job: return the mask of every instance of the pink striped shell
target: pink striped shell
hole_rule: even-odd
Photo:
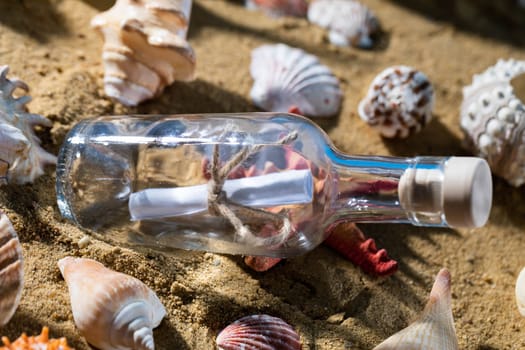
[[[246,0],[245,3],[247,8],[252,9],[260,9],[264,12],[270,16],[274,17],[289,16],[301,17],[305,17],[307,12],[308,6],[306,0]]]
[[[279,318],[263,314],[255,315],[246,316],[232,323],[219,333],[216,340],[217,345],[220,350],[301,350],[300,337],[291,326]]]

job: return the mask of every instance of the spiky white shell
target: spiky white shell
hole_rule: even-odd
[[[76,326],[89,343],[102,350],[154,350],[154,343],[152,329],[159,325],[166,312],[160,301],[153,291],[137,279],[125,274],[110,270],[94,260],[81,258],[65,257],[58,262],[60,270],[68,286],[73,314]]]
[[[264,45],[252,50],[252,59],[250,70],[254,83],[250,95],[254,104],[266,111],[287,112],[291,110],[310,117],[326,117],[336,115],[340,108],[342,97],[338,79],[334,76],[330,69],[319,62],[318,58],[300,49],[290,47],[284,44]]]
[[[474,75],[472,84],[463,88],[463,102],[461,108],[461,126],[466,136],[466,145],[473,153],[486,159],[494,173],[502,177],[514,186],[519,186],[525,182],[525,136],[524,132],[525,126],[525,109],[524,102],[517,96],[512,84],[512,80],[518,77],[525,78],[525,61],[511,60],[499,60],[496,64],[480,74]]]
[[[518,309],[521,315],[525,316],[525,268],[523,268],[520,273],[517,279],[515,289],[515,293]]]
[[[245,0],[246,7],[250,9],[260,9],[264,12],[273,17],[289,16],[304,17],[307,12],[308,4],[306,0]]]
[[[0,211],[0,327],[4,325],[11,319],[19,304],[23,287],[23,262],[21,246],[17,235],[6,214]]]
[[[193,50],[186,40],[186,35],[189,22],[192,0],[117,0],[114,6],[108,10],[94,17],[91,24],[104,38],[103,58],[105,71],[104,80],[105,91],[107,95],[126,105],[134,106],[161,93],[165,87],[177,80],[188,81],[193,79],[195,64],[195,56]]]
[[[434,92],[431,83],[423,73],[413,68],[405,66],[393,66],[382,71],[372,82],[366,96],[360,103],[358,109],[360,117],[370,125],[375,128],[385,137],[391,138],[396,137],[404,138],[413,133],[419,132],[431,119],[434,102]]]
[[[371,48],[373,45],[372,35],[379,30],[379,23],[376,17],[370,9],[357,1],[351,0],[315,0],[309,5],[307,17],[309,21],[329,30],[329,39],[332,44],[339,46],[355,46],[363,48]]]
[[[388,338],[373,350],[456,350],[459,348],[455,331],[453,317],[451,307],[451,279],[450,274],[447,269],[442,269],[438,274],[430,294],[430,298],[424,310],[417,320],[406,328]]]
[[[263,314],[246,316],[232,323],[219,333],[216,340],[217,345],[220,350],[256,349],[293,350],[297,350],[301,349],[300,337],[291,326],[279,318]]]
[[[18,89],[28,92],[29,88],[24,82],[15,78],[7,80],[8,66],[0,66],[0,184],[13,183],[21,184],[31,182],[37,177],[43,174],[45,164],[56,164],[56,157],[46,151],[40,146],[40,142],[33,129],[35,125],[51,126],[51,121],[37,114],[27,113],[26,105],[32,98],[28,95],[24,95],[18,98],[13,97],[13,92]]]

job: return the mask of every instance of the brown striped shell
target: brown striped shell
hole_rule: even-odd
[[[16,233],[6,214],[0,211],[0,326],[5,325],[11,318],[19,305],[23,284],[23,263],[21,246]]]
[[[292,350],[301,349],[300,337],[291,326],[279,318],[263,314],[246,316],[234,322],[221,331],[216,340],[217,345],[220,350],[236,350],[240,349],[249,350]]]
[[[360,102],[358,110],[360,117],[370,125],[378,130],[382,136],[389,138],[397,137],[406,138],[409,134],[419,132],[431,120],[434,101],[434,93],[433,88],[427,77],[421,72],[413,68],[405,66],[394,66],[386,69],[374,79],[365,98]]]

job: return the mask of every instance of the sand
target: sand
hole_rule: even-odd
[[[34,335],[46,324],[54,337],[65,336],[77,350],[90,349],[74,325],[67,289],[57,266],[58,259],[68,255],[93,258],[116,270],[135,276],[154,289],[168,310],[168,315],[154,332],[157,349],[213,349],[217,333],[236,318],[255,313],[266,313],[283,318],[297,329],[305,349],[370,349],[388,336],[405,327],[423,308],[435,275],[441,267],[448,267],[453,277],[453,311],[460,349],[525,349],[525,321],[515,306],[514,284],[520,270],[525,264],[525,194],[522,188],[513,188],[500,179],[494,178],[494,201],[489,223],[481,229],[465,230],[422,228],[395,224],[361,225],[362,230],[399,262],[399,272],[388,278],[372,278],[331,250],[322,246],[303,256],[287,260],[268,272],[256,273],[245,266],[240,257],[198,252],[174,251],[169,255],[153,252],[147,254],[113,246],[93,238],[87,246],[78,245],[85,232],[61,218],[56,204],[54,167],[49,167],[44,175],[30,185],[1,187],[0,208],[6,212],[19,234],[25,259],[25,285],[20,306],[12,319],[0,332],[12,339],[24,331]],[[106,114],[232,112],[255,111],[248,97],[252,81],[249,74],[250,50],[262,44],[280,41],[316,54],[340,78],[345,95],[341,114],[335,119],[319,121],[337,147],[347,153],[407,156],[422,155],[465,155],[459,121],[462,87],[470,82],[472,75],[495,63],[498,58],[525,59],[524,43],[511,43],[510,35],[490,35],[490,30],[480,34],[444,17],[432,19],[424,12],[416,12],[395,2],[369,0],[365,2],[378,14],[385,32],[377,49],[370,51],[348,48],[336,48],[328,44],[323,30],[309,24],[303,19],[272,19],[259,12],[246,11],[240,3],[217,0],[195,1],[189,39],[198,57],[196,80],[190,83],[174,83],[159,97],[136,108],[126,108],[105,97],[102,89],[101,41],[89,26],[89,21],[96,13],[111,6],[111,1],[93,0],[27,0],[0,2],[0,63],[11,66],[10,77],[17,76],[29,84],[33,100],[29,111],[47,116],[55,125],[39,132],[45,148],[56,154],[67,132],[75,122],[87,117]],[[387,141],[361,121],[356,113],[357,105],[374,76],[386,67],[395,64],[411,65],[425,72],[435,86],[436,96],[434,119],[421,133],[405,140]]]

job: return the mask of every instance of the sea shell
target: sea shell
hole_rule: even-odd
[[[195,64],[195,56],[193,50],[186,40],[186,34],[189,22],[192,0],[117,0],[114,6],[108,10],[94,17],[91,24],[104,38],[103,58],[105,69],[104,83],[106,94],[126,105],[134,106],[161,93],[165,87],[177,80],[188,81],[193,79]]]
[[[516,298],[518,309],[521,315],[525,316],[525,268],[523,268],[520,273],[517,279],[516,284],[515,290]]]
[[[342,97],[338,79],[334,76],[330,69],[319,62],[318,58],[300,49],[290,47],[284,44],[264,45],[253,50],[250,71],[255,83],[251,90],[250,95],[254,104],[266,111],[282,112],[293,111],[311,117],[324,117],[336,115],[340,108]]]
[[[290,350],[301,349],[300,337],[291,326],[279,318],[263,314],[255,315],[246,316],[234,322],[221,331],[217,337],[216,341],[217,345],[220,350],[257,349],[280,350]]]
[[[461,108],[461,126],[466,136],[465,145],[476,155],[486,159],[494,173],[502,177],[512,185],[517,187],[525,182],[525,110],[525,61],[511,60],[499,60],[494,66],[490,67],[481,74],[474,75],[471,85],[464,87],[463,92],[464,99]]]
[[[393,335],[373,349],[375,350],[437,350],[458,350],[458,345],[451,307],[451,277],[448,269],[442,269],[437,276],[430,294],[430,298],[424,310],[417,320],[408,327]]]
[[[11,319],[19,304],[22,292],[23,284],[23,262],[21,246],[16,233],[6,214],[0,211],[0,327],[6,324]]]
[[[366,96],[359,104],[358,111],[361,118],[374,128],[378,129],[382,136],[390,138],[397,137],[404,138],[413,133],[419,132],[432,118],[432,113],[434,102],[434,93],[433,88],[427,77],[421,72],[413,68],[405,66],[393,66],[384,70],[373,80]]]
[[[40,335],[36,336],[28,336],[24,333],[17,339],[11,343],[7,337],[2,337],[2,341],[5,346],[0,347],[0,350],[34,350],[38,349],[53,350],[74,350],[68,346],[66,338],[63,337],[58,339],[49,338],[49,328],[44,326]]]
[[[339,46],[354,46],[364,48],[371,48],[373,45],[372,35],[379,31],[379,23],[376,17],[370,9],[357,1],[349,0],[315,0],[309,5],[307,16],[309,21],[329,30],[329,39],[332,44]]]
[[[34,181],[35,178],[43,174],[45,164],[56,164],[56,157],[41,148],[40,141],[32,128],[37,125],[50,127],[52,123],[41,115],[27,113],[26,104],[32,99],[28,94],[17,98],[13,97],[13,92],[18,88],[28,93],[29,87],[24,82],[17,79],[7,79],[8,66],[0,66],[0,184],[15,183],[21,184]]]
[[[102,350],[123,350],[127,349],[142,350],[154,350],[154,342],[152,329],[158,326],[166,313],[165,309],[153,291],[136,278],[105,268],[102,264],[90,259],[67,257],[58,262],[59,268],[67,283],[70,295],[73,315],[77,328],[90,344]]]
[[[305,17],[307,13],[308,5],[307,0],[245,0],[246,7],[250,9],[260,9],[269,15],[273,17],[290,16],[301,17]]]

